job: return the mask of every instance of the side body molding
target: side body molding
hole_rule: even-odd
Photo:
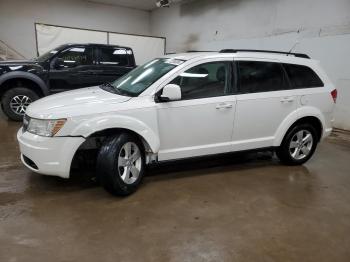
[[[117,128],[130,130],[136,133],[142,137],[148,144],[153,153],[157,153],[159,151],[160,143],[159,137],[156,130],[154,130],[149,126],[145,123],[135,118],[129,116],[125,116],[121,115],[113,116],[107,115],[109,116],[102,116],[93,118],[83,122],[74,129],[71,134],[73,136],[82,136],[86,138],[93,134],[93,133],[109,129]]]
[[[42,92],[45,96],[49,95],[49,90],[47,86],[43,80],[39,77],[38,76],[27,72],[16,71],[14,72],[10,72],[0,76],[0,85],[4,83],[6,81],[11,79],[20,78],[24,78],[32,81],[36,83],[40,88]]]
[[[280,146],[281,143],[285,135],[288,130],[295,122],[304,117],[315,117],[320,121],[323,128],[323,132],[324,132],[325,122],[325,120],[320,110],[314,107],[309,106],[305,106],[299,108],[295,111],[288,115],[280,125],[277,130],[274,136],[275,138],[273,144],[273,146]]]

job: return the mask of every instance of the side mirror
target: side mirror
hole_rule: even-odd
[[[162,93],[159,97],[159,101],[162,102],[174,101],[181,100],[181,87],[175,84],[167,84],[163,89]]]
[[[64,60],[61,58],[57,58],[54,63],[54,67],[55,69],[59,69],[63,67],[64,67]]]

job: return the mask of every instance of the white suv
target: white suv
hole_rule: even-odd
[[[114,194],[127,195],[135,191],[143,176],[146,164],[157,162],[254,149],[274,149],[281,162],[292,165],[303,164],[312,156],[319,141],[331,133],[332,127],[332,113],[336,100],[337,92],[334,86],[316,61],[303,54],[253,50],[224,50],[220,52],[196,52],[164,56],[137,68],[115,82],[98,87],[85,88],[50,96],[39,100],[28,107],[23,126],[18,132],[17,138],[19,142],[22,162],[34,172],[68,178],[75,159],[89,159],[86,164],[95,163],[97,177],[106,190]]]

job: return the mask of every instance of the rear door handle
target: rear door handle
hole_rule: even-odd
[[[83,71],[84,70],[80,71],[77,71],[78,74],[83,75],[92,75],[93,73],[93,72],[89,70]]]
[[[283,103],[290,103],[294,101],[295,100],[294,97],[285,97],[281,98],[280,102]]]
[[[233,105],[229,103],[221,103],[216,105],[216,109],[220,109],[231,108],[233,107]]]
[[[102,70],[87,70],[85,71],[78,71],[79,74],[92,75],[96,75],[103,72]]]

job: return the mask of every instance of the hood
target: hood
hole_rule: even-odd
[[[101,113],[116,110],[117,104],[125,102],[131,99],[131,97],[123,96],[108,92],[97,86],[95,87],[90,87],[64,92],[46,97],[38,100],[31,104],[27,109],[26,114],[31,117],[42,119],[50,119],[69,118],[69,117],[85,115]]]

